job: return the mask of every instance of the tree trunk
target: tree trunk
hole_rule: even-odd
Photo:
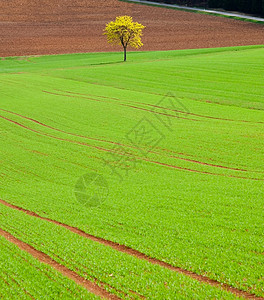
[[[126,61],[126,47],[124,47],[124,61]]]

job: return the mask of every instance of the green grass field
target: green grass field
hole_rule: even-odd
[[[71,299],[84,297],[88,299],[100,299],[90,294],[83,288],[77,286],[70,280],[64,277],[58,272],[54,271],[52,268],[40,263],[30,255],[25,252],[20,250],[15,246],[4,239],[5,238],[0,237],[0,246],[1,284],[1,292],[0,290],[1,299],[44,299],[48,294],[50,299]]]
[[[0,58],[0,136],[1,140],[0,159],[0,199],[62,223],[77,227],[88,233],[135,249],[149,256],[258,296],[264,297],[264,235],[263,231],[264,135],[264,46],[157,52],[130,52],[126,63],[122,63],[122,53],[100,53],[31,57]],[[73,233],[66,229],[0,204],[0,228],[48,255],[58,262],[123,299],[236,299],[232,293],[121,252]],[[19,274],[17,282],[4,280],[0,288],[0,295],[11,300],[14,296],[22,298],[53,299],[59,295],[66,299],[90,299],[97,298],[48,266],[41,264],[1,237],[0,278],[6,278],[7,272]],[[38,275],[34,278],[34,269],[38,269]]]

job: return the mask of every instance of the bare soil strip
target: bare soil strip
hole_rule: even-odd
[[[20,207],[9,203],[1,199],[0,198],[0,203],[10,208],[24,212],[29,215],[55,224],[65,228],[78,235],[112,248],[116,250],[149,262],[153,264],[159,265],[170,270],[186,275],[200,282],[208,284],[228,291],[240,297],[244,297],[245,299],[249,299],[264,300],[264,297],[259,297],[255,295],[238,289],[228,285],[209,278],[205,276],[197,274],[193,272],[177,267],[171,265],[158,259],[150,257],[145,254],[138,251],[127,246],[123,245],[98,237],[92,235],[85,232],[80,229],[71,226],[39,215],[34,212]],[[69,277],[74,275],[77,274],[73,272],[74,274],[65,275]],[[32,249],[32,247],[26,244],[29,249]],[[4,235],[3,234],[1,228],[0,230],[0,234]],[[33,248],[37,253],[40,252]],[[53,262],[54,262],[51,258],[47,257]],[[14,238],[14,241],[18,241],[18,240]],[[22,246],[25,243],[21,242]],[[82,282],[85,279],[81,278]],[[117,297],[112,299],[118,299]],[[43,257],[45,258],[45,253]],[[61,267],[63,266],[57,264]],[[105,290],[102,291],[105,292]]]
[[[44,253],[36,249],[24,242],[14,237],[14,236],[0,228],[0,235],[7,239],[9,241],[16,245],[22,250],[27,252],[40,261],[44,263],[49,265],[61,273],[65,276],[69,278],[85,288],[90,292],[96,295],[106,299],[120,299],[120,298],[112,294],[100,287],[94,283],[83,278],[73,271],[60,264]]]
[[[46,0],[42,2],[35,0],[13,0],[11,1],[0,1],[0,22],[1,26],[0,37],[0,57],[11,56],[51,54],[83,52],[92,52],[121,51],[120,47],[114,47],[106,42],[106,38],[102,34],[105,24],[120,15],[131,15],[136,21],[145,25],[143,40],[144,45],[143,50],[168,50],[202,48],[224,47],[233,46],[264,44],[264,28],[262,24],[256,24],[232,19],[177,10],[123,2],[116,0],[104,0],[102,6],[102,1],[94,0]],[[122,53],[119,57],[122,61]]]

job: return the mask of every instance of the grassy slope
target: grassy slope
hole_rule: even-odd
[[[3,183],[0,188],[1,197],[6,200],[81,228],[90,233],[116,241],[168,262],[263,296],[263,230],[263,181],[264,177],[263,154],[264,101],[263,90],[263,62],[264,52],[261,47],[235,48],[139,53],[130,53],[126,64],[120,63],[121,54],[89,54],[37,57],[27,59],[11,58],[0,62],[1,97],[0,108],[27,116],[59,129],[93,138],[101,138],[104,142],[78,137],[43,127],[36,123],[2,110],[0,115],[40,132],[33,132],[1,118],[1,161],[0,178]],[[107,201],[100,207],[88,208],[77,202],[73,195],[73,188],[78,177],[90,171],[102,173],[108,182],[109,194]],[[126,136],[142,118],[146,118],[156,126],[164,137],[152,153],[142,154]],[[122,143],[125,150],[135,155],[137,163],[129,162],[126,156],[114,155],[90,146],[96,146],[113,151],[114,145],[106,141]],[[174,107],[183,113],[155,108],[156,114],[149,111],[169,92],[175,93]],[[126,166],[126,172],[122,171],[123,182],[119,181],[105,162],[115,165],[120,156]],[[169,122],[171,131],[164,127],[160,121]],[[141,146],[147,151],[148,147],[143,140]],[[164,112],[170,113],[171,117],[163,116]],[[166,99],[161,105],[167,108]],[[151,137],[158,137],[155,130]]]
[[[89,293],[83,288],[79,286],[50,267],[41,263],[30,255],[21,250],[16,246],[6,240],[2,237],[0,237],[0,272],[1,284],[0,295],[1,299],[80,299],[81,297],[85,297],[85,299],[101,299]]]
[[[47,254],[59,263],[76,272],[81,276],[102,286],[110,292],[115,294],[124,299],[140,299],[142,296],[148,299],[203,299],[208,296],[211,299],[238,299],[233,295],[225,291],[204,284],[173,271],[168,270],[164,268],[135,258],[79,236],[63,228],[57,226],[13,210],[4,206],[0,217],[1,227],[10,232],[18,238],[32,245],[37,249]],[[67,290],[72,293],[75,293],[74,299],[82,298],[87,300],[88,294],[80,291],[76,294],[76,288],[73,283],[72,286],[66,285],[59,287],[57,291],[67,295]],[[37,294],[39,285],[35,282],[30,284],[30,290]],[[47,295],[51,298],[55,296],[52,289],[50,292],[46,290]],[[60,277],[53,276],[54,279],[60,281]],[[10,259],[14,266],[17,262]],[[55,299],[59,299],[58,295]]]

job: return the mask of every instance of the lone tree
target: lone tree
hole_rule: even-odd
[[[109,43],[118,44],[118,45],[122,45],[124,50],[124,61],[126,61],[126,56],[127,46],[129,45],[135,48],[138,48],[144,45],[141,41],[142,31],[145,27],[143,25],[133,21],[132,17],[128,16],[120,16],[115,18],[117,19],[107,24],[104,30],[104,35],[107,35],[107,39]]]

